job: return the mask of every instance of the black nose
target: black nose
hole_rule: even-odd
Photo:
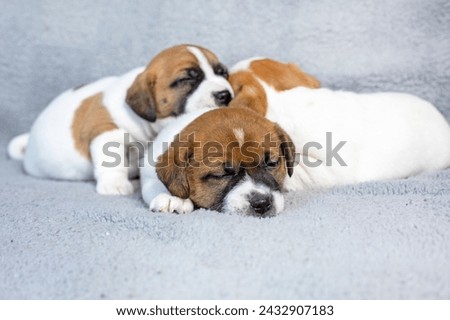
[[[232,99],[231,94],[228,90],[225,90],[221,91],[215,92],[214,91],[213,96],[217,105],[220,106],[228,105],[228,104],[231,100]]]
[[[262,215],[269,211],[272,207],[272,204],[273,200],[271,195],[264,194],[258,193],[254,193],[250,195],[249,203],[255,212],[256,213]]]

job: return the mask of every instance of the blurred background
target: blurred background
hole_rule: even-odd
[[[144,0],[127,1],[109,0],[70,0],[8,1],[2,0],[0,16],[0,102],[0,142],[4,142],[14,135],[28,130],[34,119],[50,100],[65,89],[109,75],[121,74],[137,66],[148,63],[153,56],[166,47],[181,43],[199,44],[212,50],[230,67],[239,60],[254,56],[264,56],[297,63],[322,81],[323,86],[360,91],[393,90],[414,93],[429,100],[450,118],[450,2],[446,0],[399,0],[393,1],[351,0],[318,0],[314,1],[276,0],[230,0],[226,1]]]

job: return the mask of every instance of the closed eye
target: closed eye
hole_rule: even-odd
[[[202,178],[203,180],[218,179],[230,178],[236,176],[236,171],[232,168],[225,166],[223,172],[215,172],[207,174]]]
[[[204,77],[203,71],[197,68],[189,68],[184,71],[183,76],[182,76],[174,81],[170,84],[170,87],[173,88],[183,85],[189,84],[191,85],[195,85],[202,81]]]
[[[213,69],[215,74],[224,77],[226,79],[228,79],[228,75],[229,76],[227,68],[224,65],[220,64],[216,64]]]
[[[170,84],[171,89],[172,88],[175,88],[185,84],[189,82],[192,79],[184,77],[182,78],[177,79]]]
[[[234,172],[232,173],[211,173],[206,175],[201,178],[204,180],[221,179],[227,178],[230,178],[236,175],[235,174]]]
[[[280,162],[280,160],[279,158],[275,159],[271,159],[269,153],[266,153],[263,165],[265,168],[272,169],[277,168]]]
[[[269,168],[276,168],[278,166],[279,162],[280,161],[271,161],[267,163],[266,162],[266,166]]]

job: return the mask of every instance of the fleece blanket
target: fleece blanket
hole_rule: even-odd
[[[188,215],[149,213],[139,196],[108,197],[95,194],[94,183],[41,180],[24,175],[20,163],[6,159],[6,143],[15,135],[27,131],[38,114],[53,97],[67,88],[111,74],[118,74],[148,62],[159,50],[178,43],[196,43],[210,48],[228,65],[252,56],[264,56],[297,63],[321,80],[323,86],[364,92],[392,90],[416,94],[432,102],[450,120],[450,3],[445,0],[368,0],[270,1],[252,0],[208,1],[158,0],[146,1],[31,0],[27,1],[3,1],[0,13],[0,182],[0,299],[379,299],[450,299],[450,169],[404,179],[384,181],[335,188],[321,192],[287,194],[286,210],[277,217],[265,219],[200,210]]]

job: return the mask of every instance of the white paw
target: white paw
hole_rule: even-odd
[[[166,212],[189,213],[194,210],[193,202],[189,199],[182,199],[165,193],[161,193],[152,200],[150,204],[150,210],[153,211]]]
[[[96,189],[99,194],[108,195],[128,195],[133,194],[134,190],[134,188],[132,184],[129,180],[123,179],[105,179],[97,181],[97,184]]]

